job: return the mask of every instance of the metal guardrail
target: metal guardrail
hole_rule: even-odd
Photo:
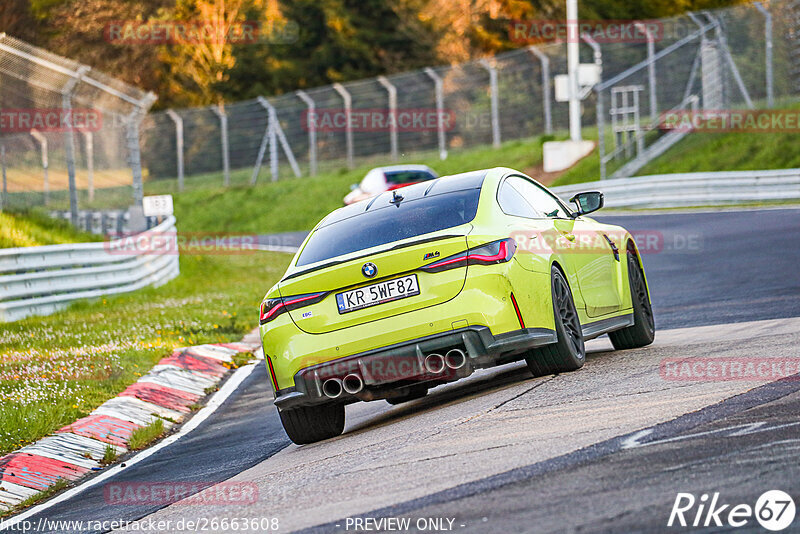
[[[613,208],[641,208],[684,207],[770,201],[800,200],[800,169],[783,169],[781,170],[707,172],[655,175],[607,180],[555,187],[551,189],[561,197],[567,199],[577,192],[595,190],[605,193],[605,206]]]
[[[130,212],[121,210],[114,210],[96,211],[80,210],[78,213],[78,222],[76,227],[87,232],[99,235],[118,236],[132,231],[130,227]],[[57,219],[62,219],[68,222],[72,221],[70,211],[50,211],[50,217]],[[151,216],[143,218],[148,230],[156,227],[159,223],[159,217]]]
[[[149,285],[160,285],[179,275],[179,259],[174,216],[170,218],[149,231],[116,241],[4,249],[0,249],[0,322],[15,321],[31,315],[48,315],[76,300],[133,291]],[[132,250],[124,245],[132,243],[145,244],[140,251]],[[147,238],[150,233],[154,238]]]

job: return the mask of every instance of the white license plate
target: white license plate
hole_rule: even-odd
[[[401,278],[386,281],[336,294],[336,299],[339,313],[345,313],[380,304],[420,294],[417,275],[409,275]]]

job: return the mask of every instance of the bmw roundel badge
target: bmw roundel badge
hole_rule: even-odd
[[[362,265],[362,272],[365,277],[369,278],[373,278],[377,273],[377,266],[373,263],[369,262]]]

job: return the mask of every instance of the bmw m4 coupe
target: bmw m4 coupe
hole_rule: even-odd
[[[443,177],[393,191],[336,210],[323,219],[307,236],[282,279],[267,293],[260,307],[260,331],[276,406],[286,432],[295,443],[310,443],[339,435],[344,429],[345,404],[382,399],[394,404],[422,397],[433,387],[467,377],[476,370],[524,359],[534,376],[574,371],[585,364],[584,341],[607,333],[616,349],[638,348],[654,341],[655,327],[643,265],[634,238],[622,227],[602,224],[586,216],[604,205],[600,192],[579,193],[572,198],[574,209],[530,177],[512,169],[497,168]]]

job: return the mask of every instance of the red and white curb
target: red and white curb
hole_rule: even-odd
[[[191,407],[204,397],[206,389],[219,383],[229,370],[235,354],[245,352],[259,352],[261,342],[249,335],[242,342],[195,346],[177,350],[172,355],[161,360],[145,375],[114,398],[108,400],[87,416],[30,445],[0,458],[0,511],[8,510],[30,497],[50,487],[60,479],[74,481],[99,468],[107,447],[112,447],[119,455],[128,451],[127,445],[134,431],[161,418],[166,429],[184,421],[191,413]]]

